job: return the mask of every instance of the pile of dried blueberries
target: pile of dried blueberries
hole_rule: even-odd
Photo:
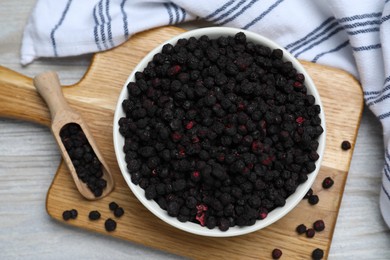
[[[171,216],[182,222],[191,221],[211,229],[217,226],[224,231],[235,225],[242,226],[252,225],[259,219],[265,218],[270,211],[285,204],[286,200],[316,167],[318,140],[323,131],[319,115],[322,108],[315,103],[315,97],[307,93],[304,75],[296,71],[291,62],[283,60],[283,50],[273,49],[248,41],[245,34],[241,32],[233,36],[211,39],[205,35],[198,38],[180,39],[175,46],[168,44],[164,45],[161,52],[155,55],[144,70],[135,73],[135,81],[127,84],[128,98],[123,101],[122,106],[126,116],[119,120],[119,131],[125,137],[124,152],[132,182],[144,189],[146,198],[154,201]]]
[[[83,131],[79,125],[75,123],[69,123],[62,127],[60,134],[61,140],[70,158],[79,178],[85,183],[94,195],[95,197],[99,197],[103,194],[103,189],[107,186],[107,182],[103,177],[102,165],[100,161],[93,150]]]

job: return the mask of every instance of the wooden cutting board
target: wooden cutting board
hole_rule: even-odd
[[[350,75],[337,69],[306,62],[302,62],[318,87],[322,99],[327,122],[327,145],[322,166],[313,187],[314,193],[319,195],[320,202],[313,207],[304,199],[295,209],[279,221],[264,229],[247,235],[229,238],[210,238],[193,235],[169,226],[149,212],[135,197],[126,184],[117,165],[112,140],[113,115],[119,93],[124,83],[134,67],[148,52],[160,43],[184,31],[174,27],[163,27],[135,35],[129,41],[114,49],[95,55],[88,71],[79,83],[63,88],[65,97],[73,108],[79,111],[86,120],[97,142],[113,173],[116,183],[115,190],[106,198],[96,201],[86,201],[78,192],[64,163],[60,164],[52,184],[48,191],[46,208],[49,215],[61,222],[84,229],[105,234],[173,253],[197,259],[271,259],[271,251],[276,247],[282,250],[284,259],[311,259],[311,252],[317,247],[325,250],[325,256],[328,255],[352,155],[353,149],[344,152],[340,147],[342,140],[348,140],[354,145],[363,107],[363,99],[360,84]],[[46,106],[33,87],[32,79],[0,66],[0,116],[26,120],[49,126],[50,116]],[[104,228],[104,220],[110,217],[115,218],[108,208],[110,201],[115,201],[124,208],[126,214],[117,220],[118,225],[116,231],[107,234]],[[310,239],[295,232],[296,226],[302,223],[310,227],[316,219],[324,219],[327,228]],[[74,208],[78,209],[79,215],[76,220],[62,221],[62,211]],[[330,190],[324,190],[321,186],[322,181],[327,175],[335,179],[335,185]],[[88,213],[92,210],[99,210],[102,214],[102,218],[96,222],[88,221]]]

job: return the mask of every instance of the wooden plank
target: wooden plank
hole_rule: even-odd
[[[173,27],[165,27],[138,34],[122,45],[112,50],[95,55],[89,70],[81,81],[73,86],[64,88],[64,94],[70,104],[82,114],[84,118],[88,118],[88,124],[104,157],[113,173],[116,183],[116,189],[107,198],[92,202],[86,200],[79,194],[64,164],[60,165],[47,196],[47,212],[55,219],[62,221],[62,211],[76,207],[79,211],[79,217],[66,223],[74,226],[128,240],[137,243],[197,259],[216,258],[241,259],[245,258],[268,259],[273,248],[277,247],[282,249],[286,258],[293,259],[308,258],[314,248],[321,247],[328,254],[353,150],[342,151],[339,146],[344,139],[355,142],[363,105],[362,93],[358,82],[350,75],[340,70],[306,62],[302,62],[318,87],[323,102],[327,123],[327,144],[323,164],[317,179],[313,186],[314,192],[320,196],[320,203],[313,207],[304,200],[295,209],[282,219],[267,228],[247,235],[231,238],[209,238],[192,235],[169,226],[149,212],[135,197],[125,183],[117,165],[112,142],[112,125],[114,110],[120,90],[132,69],[145,54],[161,42],[183,31]],[[34,121],[45,125],[49,125],[49,115],[44,104],[37,95],[30,79],[0,67],[0,77],[6,79],[6,84],[0,84],[0,88],[7,88],[6,95],[0,95],[0,103],[5,105],[0,107],[0,115]],[[104,218],[113,217],[107,206],[110,201],[115,201],[125,208],[126,214],[118,220],[118,229],[108,234],[104,229]],[[295,234],[295,227],[302,222],[309,226],[316,220],[322,218],[328,227],[311,239]],[[321,189],[321,180],[327,176],[334,178],[335,184],[330,190]],[[102,214],[102,219],[96,222],[88,221],[89,211],[98,209]]]

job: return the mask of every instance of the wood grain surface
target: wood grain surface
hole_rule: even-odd
[[[305,62],[303,64],[315,82],[322,98],[327,122],[327,144],[324,160],[318,177],[313,186],[313,191],[320,196],[320,203],[313,207],[304,200],[287,216],[265,229],[247,235],[231,238],[207,238],[189,234],[174,228],[164,223],[145,209],[136,199],[124,182],[116,162],[112,141],[112,119],[119,92],[132,69],[145,54],[159,43],[183,31],[173,27],[165,27],[141,33],[133,37],[126,43],[110,51],[96,54],[87,73],[79,83],[63,89],[65,97],[73,108],[80,112],[84,118],[88,118],[88,124],[108,164],[112,170],[117,185],[113,193],[101,200],[92,202],[83,199],[75,187],[65,165],[60,165],[47,196],[47,211],[52,217],[61,221],[62,211],[76,207],[79,211],[79,218],[65,223],[71,225],[106,234],[177,254],[200,259],[213,258],[240,259],[245,258],[268,259],[273,248],[281,248],[288,259],[309,259],[312,250],[317,247],[322,248],[328,254],[353,150],[345,151],[340,150],[340,144],[344,139],[355,143],[363,105],[361,88],[356,80],[348,74],[339,70]],[[50,122],[48,110],[33,88],[31,79],[1,67],[0,102],[5,105],[0,108],[0,115],[15,118],[37,122],[48,126]],[[127,213],[118,220],[118,227],[115,232],[105,233],[103,225],[104,218],[113,217],[107,206],[113,200],[119,203]],[[311,239],[295,234],[295,227],[302,222],[309,226],[317,219],[324,219],[327,228]],[[96,209],[102,212],[103,219],[97,222],[88,221],[88,211]],[[330,175],[335,181],[335,185],[329,190],[321,189],[321,180]],[[348,99],[348,106],[343,104]]]

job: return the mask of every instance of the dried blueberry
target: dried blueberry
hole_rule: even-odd
[[[328,189],[333,186],[334,182],[332,178],[331,177],[327,177],[323,180],[322,185],[322,187],[326,189]]]
[[[116,221],[110,218],[106,220],[105,223],[105,227],[106,231],[111,232],[115,230],[117,226],[117,225]]]
[[[309,238],[313,238],[315,235],[315,230],[312,228],[308,228],[306,231],[306,236]]]
[[[174,217],[178,215],[180,208],[179,209],[179,205],[176,201],[172,201],[168,203],[167,208],[167,212],[169,215]]]
[[[347,150],[351,149],[351,143],[348,141],[343,141],[341,145],[341,147],[343,150]]]
[[[313,223],[313,227],[315,230],[316,231],[323,231],[325,228],[325,224],[323,220],[318,220]]]
[[[316,195],[310,195],[308,198],[309,203],[312,205],[314,205],[318,203],[319,201],[319,197]]]
[[[272,258],[275,259],[280,259],[282,255],[282,251],[280,249],[276,248],[274,250],[273,248],[272,254]]]
[[[115,209],[114,212],[115,217],[119,217],[118,218],[122,216],[124,213],[124,209],[121,207],[119,207]]]
[[[218,226],[221,231],[225,231],[229,229],[230,225],[230,221],[229,220],[225,218],[221,218],[220,221],[219,226]]]
[[[89,214],[89,219],[92,220],[96,220],[100,219],[101,215],[98,211],[94,210],[96,211],[91,211]]]
[[[296,227],[296,231],[298,234],[302,234],[306,232],[307,231],[307,227],[303,224],[301,224]]]
[[[72,214],[71,211],[67,210],[63,212],[62,216],[65,221],[66,221],[72,218]]]
[[[313,250],[312,255],[313,260],[318,260],[322,259],[324,255],[324,251],[322,249],[318,248],[317,248]]]
[[[113,211],[119,207],[117,203],[116,202],[113,202],[109,203],[109,208],[112,212]]]
[[[73,210],[70,210],[72,220],[73,219],[77,218],[78,214],[78,211],[76,209],[71,209]]]
[[[212,216],[211,216],[207,218],[206,222],[206,226],[210,229],[211,229],[215,228],[217,223],[216,222],[216,218]]]

